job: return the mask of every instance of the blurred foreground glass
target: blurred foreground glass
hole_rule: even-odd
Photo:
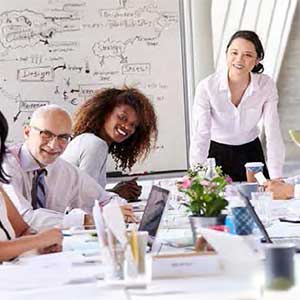
[[[273,197],[273,193],[271,192],[252,192],[251,194],[252,204],[254,207],[257,214],[264,225],[266,227],[270,226],[272,223],[272,218],[271,209]]]
[[[107,284],[108,283],[113,283],[116,281],[124,280],[125,276],[124,270],[125,260],[125,256],[126,248],[125,248],[119,243],[115,243],[110,251],[111,258],[106,257],[104,260],[106,265],[105,266],[105,274],[104,278]]]
[[[265,288],[273,290],[285,290],[291,288],[295,283],[294,260],[295,247],[294,244],[289,243],[285,244],[279,244],[281,245],[270,244],[265,246],[265,254],[266,258],[265,265]]]

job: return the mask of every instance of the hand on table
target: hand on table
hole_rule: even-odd
[[[282,181],[276,180],[270,180],[272,181],[268,181],[264,184],[265,190],[265,191],[274,193],[273,194],[273,199],[283,199],[281,200],[289,199],[294,197],[294,186],[286,183]]]
[[[37,233],[36,237],[38,242],[40,246],[38,248],[39,253],[43,254],[57,252],[62,251],[62,247],[63,235],[60,229],[56,228],[53,228]]]
[[[56,244],[42,249],[39,249],[39,253],[42,254],[46,254],[60,252],[62,251],[62,245]]]
[[[136,180],[137,178],[136,177],[131,180],[127,181],[123,181],[119,183],[115,186],[113,187],[112,191],[116,193],[121,197],[129,201],[129,202],[134,200],[138,199],[141,194],[142,187],[137,184]]]

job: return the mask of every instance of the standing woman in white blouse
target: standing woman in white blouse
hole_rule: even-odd
[[[285,151],[280,129],[279,119],[277,109],[278,95],[275,83],[269,76],[262,74],[264,67],[260,62],[264,57],[264,51],[260,39],[254,31],[237,31],[231,38],[226,48],[227,69],[210,75],[198,84],[193,107],[193,130],[190,151],[190,164],[204,163],[207,157],[214,157],[225,173],[231,176],[234,181],[245,181],[246,177],[244,164],[248,162],[261,162],[265,164],[264,173],[267,178],[274,178],[281,177],[284,160]],[[259,129],[257,125],[261,118],[265,129],[267,152],[267,168],[259,137]]]
[[[34,232],[24,221],[2,187],[2,183],[8,183],[10,179],[6,175],[2,167],[3,158],[6,152],[5,142],[8,131],[8,125],[6,120],[0,110],[0,262],[11,259],[27,251],[35,249],[39,251],[39,253],[47,253],[61,251],[62,247],[62,241],[63,237],[61,231],[57,228],[46,230],[40,233]]]

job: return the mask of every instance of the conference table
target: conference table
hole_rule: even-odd
[[[194,299],[217,300],[223,299],[234,300],[269,299],[299,299],[299,285],[298,272],[295,286],[287,291],[264,291],[262,279],[264,271],[263,264],[256,270],[255,274],[245,271],[239,273],[229,272],[225,269],[221,269],[213,275],[211,272],[203,273],[199,276],[181,276],[177,273],[175,278],[153,278],[146,288],[133,288],[122,286],[109,286],[103,279],[103,267],[99,253],[99,247],[96,239],[89,233],[73,234],[64,238],[64,251],[60,253],[36,256],[27,255],[14,262],[2,264],[0,268],[0,299],[11,300],[44,299],[42,300],[53,299],[57,300],[64,299],[77,300],[81,299],[140,300]],[[162,238],[169,236],[175,229],[177,238],[179,231],[184,237],[187,233],[186,223],[180,218],[174,216],[174,212],[170,212],[169,216],[162,229]],[[297,213],[300,209],[300,203],[295,201],[276,201],[272,208],[274,217],[285,215],[289,212]],[[288,236],[300,232],[300,224],[294,224],[284,223],[277,221],[268,230],[271,235],[284,232]],[[300,256],[295,256],[296,271],[300,270]],[[180,220],[179,229],[175,226],[174,220]]]

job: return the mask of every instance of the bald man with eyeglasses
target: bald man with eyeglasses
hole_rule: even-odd
[[[10,184],[4,186],[5,190],[10,196],[18,210],[28,224],[37,230],[58,225],[65,228],[73,226],[85,225],[89,225],[93,223],[91,216],[90,216],[95,199],[99,199],[99,206],[105,205],[110,201],[112,197],[118,197],[120,204],[125,203],[124,199],[120,198],[115,194],[104,190],[94,179],[74,166],[60,158],[66,147],[71,139],[72,122],[68,113],[63,109],[56,105],[50,105],[38,108],[33,114],[29,124],[24,126],[25,143],[11,146],[4,162],[4,170],[11,178]],[[122,209],[125,215],[132,215],[131,207],[126,206]]]

